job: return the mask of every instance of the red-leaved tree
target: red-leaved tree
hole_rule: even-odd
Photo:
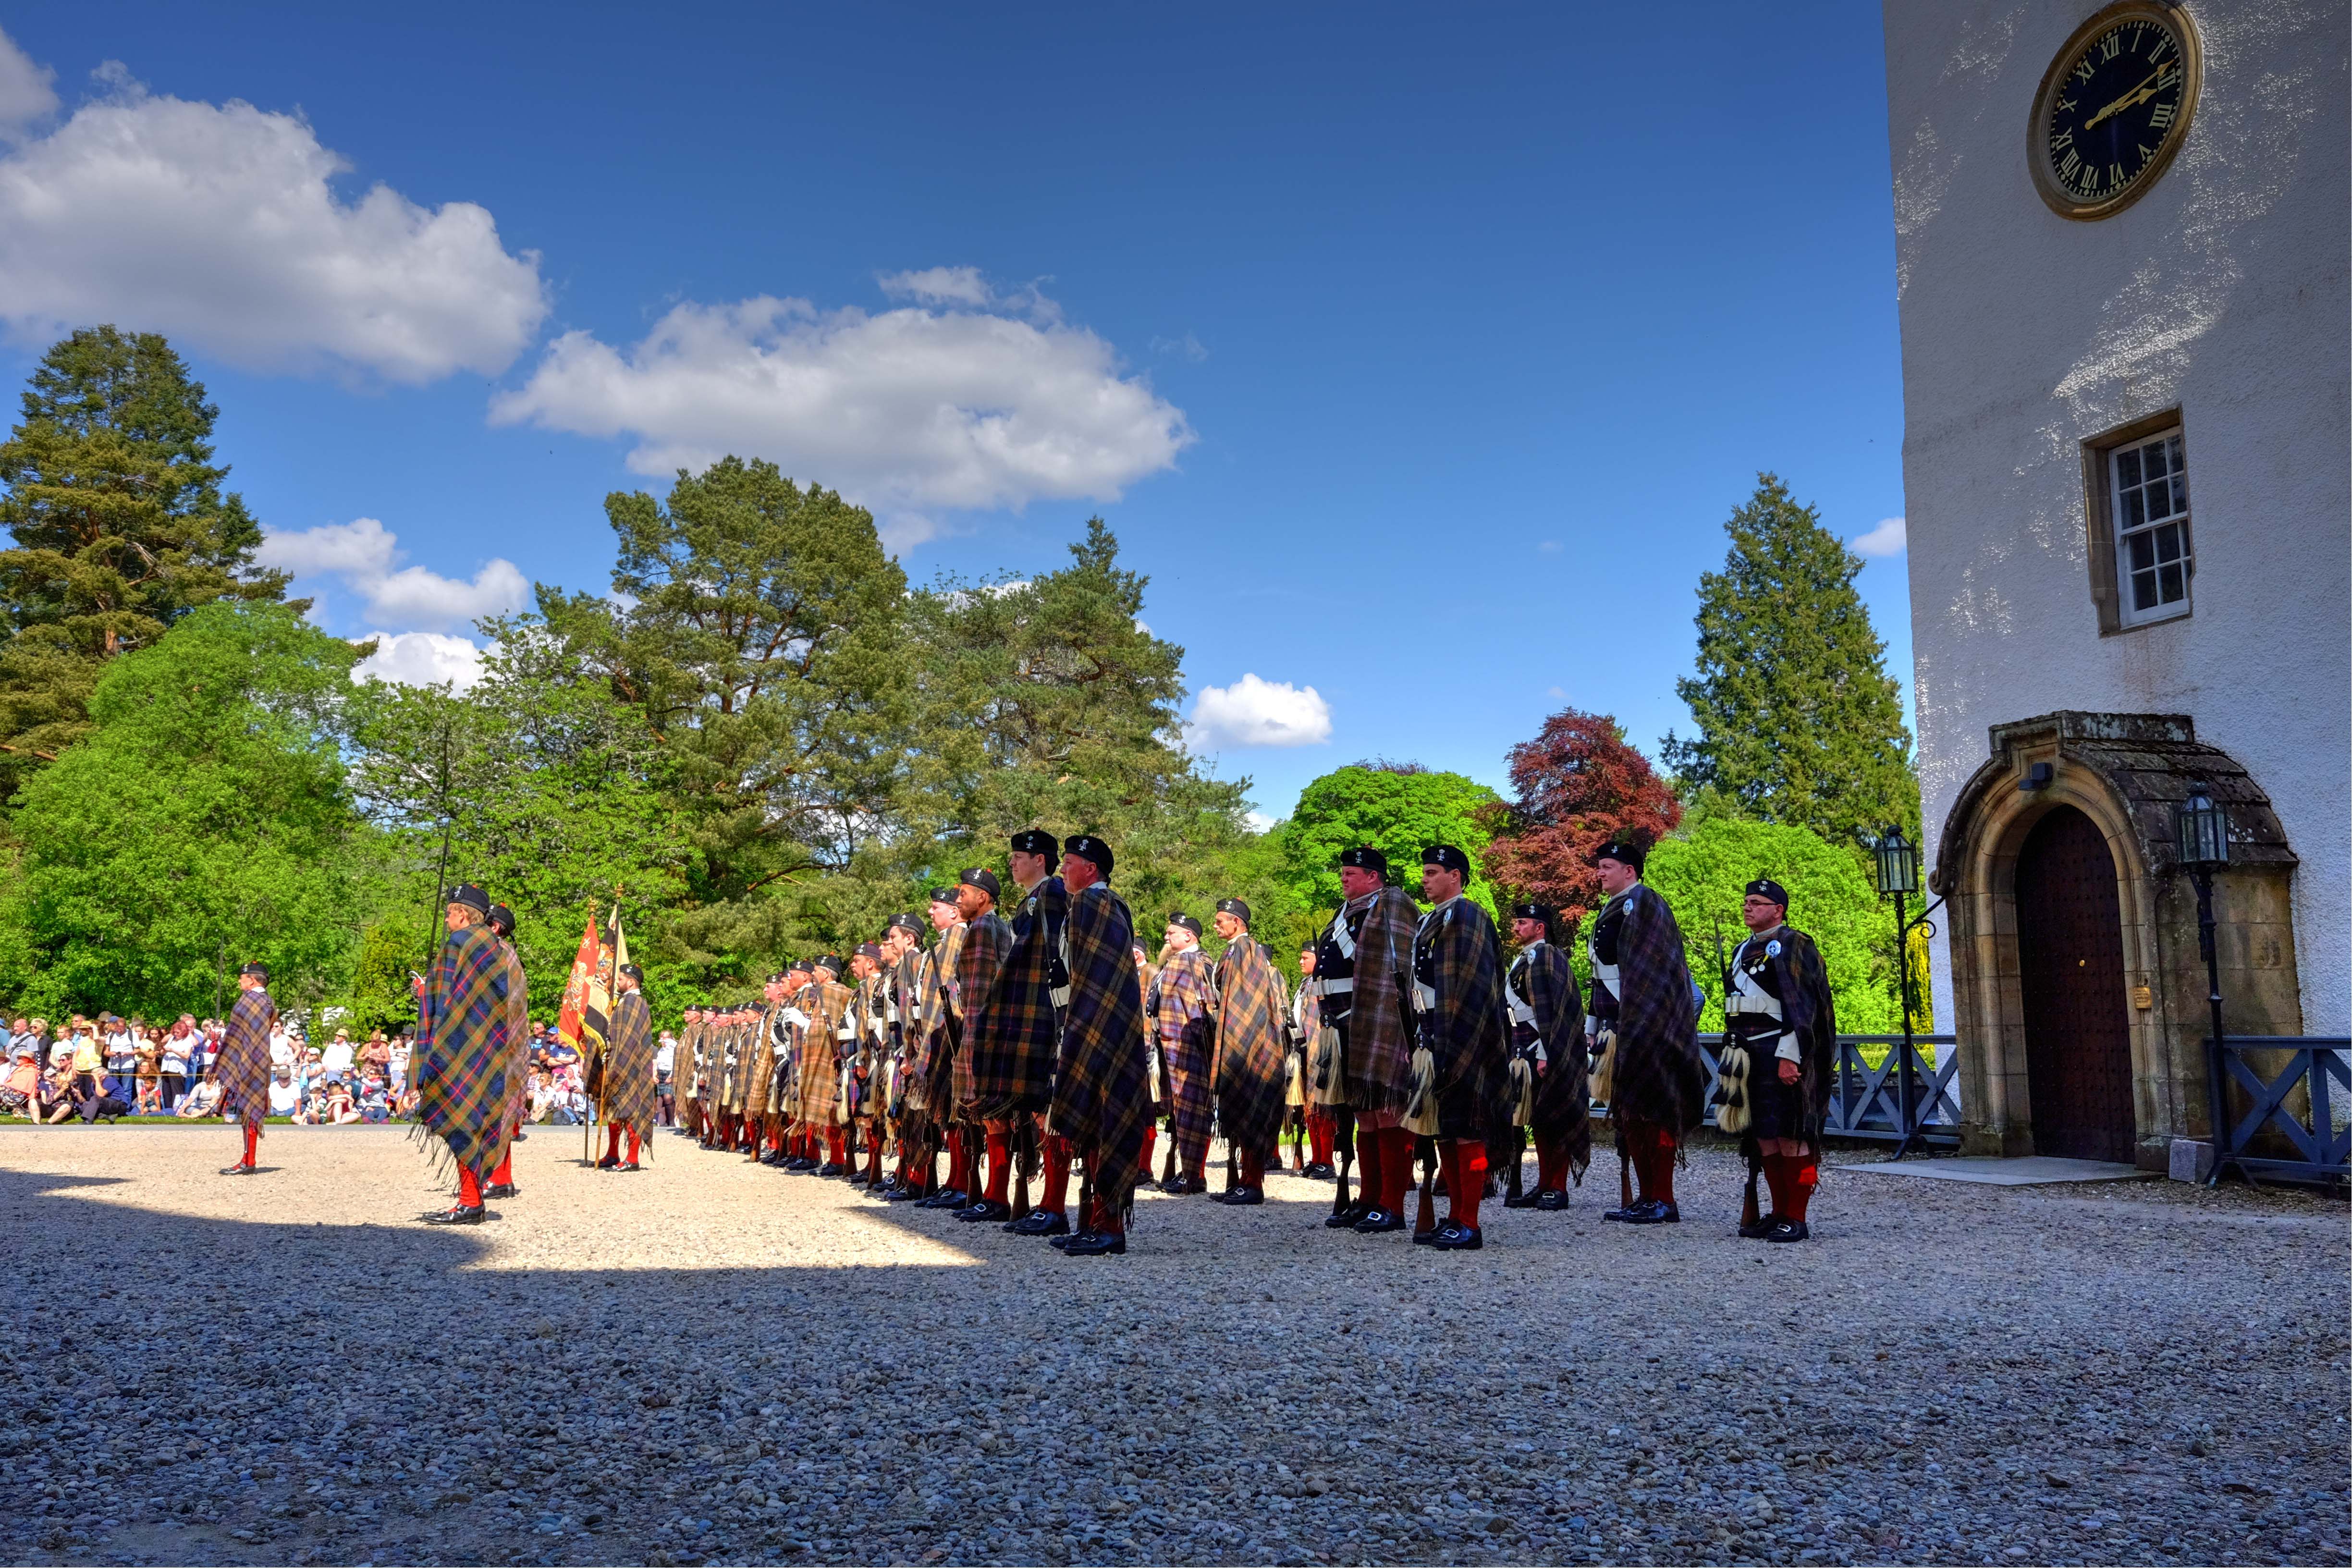
[[[1487,877],[1516,896],[1557,906],[1565,923],[1578,921],[1601,901],[1597,874],[1590,862],[1595,849],[1613,839],[1631,838],[1647,847],[1678,826],[1682,814],[1680,803],[1641,752],[1625,741],[1614,718],[1566,708],[1547,720],[1536,738],[1513,747],[1507,762],[1516,798],[1490,808],[1496,835],[1485,856]]]

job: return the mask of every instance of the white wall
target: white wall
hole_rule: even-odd
[[[2122,214],[2090,225],[2059,218],[2037,196],[2027,163],[2027,121],[2043,68],[2098,0],[2025,5],[1982,0],[1886,0],[1885,9],[1906,420],[1905,476],[1922,780],[1931,847],[1959,787],[1988,755],[1988,726],[2061,709],[2189,713],[2200,740],[2229,751],[2269,795],[2297,856],[2295,921],[2307,1033],[2352,1030],[2352,476],[2347,476],[2347,426],[2352,424],[2352,172],[2347,172],[2347,15],[2344,0],[2199,0],[2190,7],[2206,51],[2201,99],[2179,156],[2149,192]],[[2197,568],[2189,618],[2101,637],[2085,557],[2080,441],[2178,404],[2183,414]],[[1938,952],[1937,1023],[1950,1026],[1949,965]]]

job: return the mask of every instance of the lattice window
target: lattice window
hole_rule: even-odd
[[[2114,521],[2119,620],[2130,626],[2189,614],[2194,566],[2189,531],[2189,505],[2180,430],[2177,428],[2115,448],[2108,454]]]

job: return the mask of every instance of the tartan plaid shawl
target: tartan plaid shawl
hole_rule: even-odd
[[[1216,1023],[1213,1081],[1220,1120],[1229,1142],[1268,1159],[1274,1154],[1286,1108],[1288,1040],[1283,984],[1265,946],[1244,935],[1229,945],[1217,965]]]
[[[1441,1136],[1484,1140],[1509,1125],[1508,1073],[1510,1035],[1504,1001],[1498,937],[1492,918],[1475,902],[1459,896],[1429,913],[1416,936],[1416,973],[1428,973],[1435,1005],[1419,1017],[1419,1038],[1433,1055]]]
[[[748,1064],[743,1058],[744,1032],[742,1025],[730,1022],[720,1029],[718,1044],[719,1070],[718,1080],[718,1103],[722,1110],[740,1113],[742,1108],[744,1089],[744,1070]]]
[[[1373,896],[1357,939],[1352,1001],[1347,1016],[1345,1066],[1346,1103],[1363,1110],[1402,1112],[1411,1096],[1412,1040],[1406,1020],[1405,997],[1401,988],[1411,964],[1412,942],[1418,917],[1412,900],[1401,888],[1384,887]]]
[[[656,1054],[649,1006],[640,991],[628,991],[614,1001],[611,1011],[600,1110],[603,1121],[628,1124],[642,1135],[649,1135],[653,1129],[656,1102]]]
[[[952,1116],[968,1119],[973,1112],[979,1091],[972,1066],[974,1031],[1014,942],[1006,923],[992,910],[959,928],[965,933],[959,950],[950,999],[956,1023],[953,1050],[950,1065],[950,1105],[945,1109]]]
[[[775,1068],[773,1040],[769,1026],[772,1012],[765,1009],[749,1026],[749,1038],[746,1048],[747,1064],[740,1075],[743,1114],[751,1118],[764,1117],[770,1110],[770,1094]]]
[[[673,1082],[675,1097],[682,1100],[693,1100],[700,1098],[698,1079],[704,1025],[698,1021],[685,1026],[678,1039],[674,1059]]]
[[[1063,1025],[1051,998],[1051,973],[1056,962],[1070,902],[1061,878],[1048,877],[1023,900],[1013,924],[1013,941],[983,1005],[966,1031],[976,1099],[990,1116],[1044,1107],[1051,1099]]]
[[[1139,981],[1132,956],[1132,921],[1125,902],[1106,885],[1097,883],[1068,900],[1071,995],[1053,1090],[1052,1130],[1076,1142],[1088,1163],[1096,1195],[1115,1207],[1125,1205],[1136,1184],[1149,1115],[1148,1062]]]
[[[773,1068],[769,1103],[770,1114],[789,1122],[798,1118],[799,1094],[798,1067],[802,1049],[802,1032],[785,1014],[802,1005],[799,995],[788,995],[782,1005],[771,1014],[767,1025],[771,1034]]]
[[[1776,968],[1784,1026],[1797,1034],[1801,1055],[1799,1089],[1804,1109],[1806,1140],[1819,1152],[1837,1058],[1835,1014],[1825,963],[1813,938],[1784,924],[1775,931],[1758,934],[1750,940],[1760,946],[1777,939],[1782,951],[1768,959]],[[1751,1073],[1778,1071],[1769,1061],[1752,1065]],[[1752,1126],[1743,1136],[1743,1144],[1752,1144],[1756,1137]]]
[[[950,994],[969,928],[960,921],[942,931],[937,946],[925,954],[919,990],[920,1007],[909,1029],[908,1107],[943,1119],[950,1110],[950,1081],[955,1046]]]
[[[838,1039],[837,1031],[855,1023],[855,991],[847,985],[828,979],[803,991],[803,1007],[813,1020],[805,1034],[800,1065],[800,1119],[812,1127],[829,1128],[841,1125],[846,1117],[841,1096],[842,1069],[855,1047],[855,1042]]]
[[[1613,1121],[1636,1118],[1665,1126],[1678,1137],[1698,1124],[1704,1115],[1706,1078],[1696,1042],[1696,1015],[1682,932],[1662,896],[1637,882],[1610,901],[1623,904],[1623,920],[1618,938],[1619,982],[1616,989],[1620,1011],[1613,1026],[1618,1039],[1610,1108]]]
[[[1181,1144],[1202,1144],[1212,1137],[1215,1102],[1213,1091],[1214,1058],[1213,1027],[1209,1014],[1216,994],[1216,977],[1209,957],[1196,947],[1170,954],[1159,973],[1153,994],[1153,1020],[1168,1068],[1171,1133]]]
[[[265,988],[238,992],[212,1070],[221,1091],[218,1110],[223,1119],[259,1128],[268,1115],[270,1073],[269,1037],[277,1015],[274,1001]]]
[[[1541,1041],[1547,1060],[1536,1083],[1530,1123],[1538,1136],[1566,1144],[1573,1175],[1579,1182],[1591,1163],[1589,1065],[1580,998],[1567,952],[1549,942],[1539,941],[1523,951],[1511,970],[1521,994],[1535,1014],[1532,1026]]]
[[[531,1045],[527,978],[520,953],[510,942],[499,939],[506,963],[508,988],[506,1000],[509,1051],[505,1118],[510,1127],[522,1120],[528,1102],[529,1067]]]
[[[435,963],[425,1003],[430,1026],[421,1047],[419,1119],[429,1134],[445,1140],[455,1161],[485,1180],[504,1156],[512,1127],[503,1119],[508,1060],[505,956],[498,938],[483,924],[449,932]]]

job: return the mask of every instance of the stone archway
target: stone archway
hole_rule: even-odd
[[[2016,1155],[2035,1152],[2032,1063],[2017,895],[2018,859],[2031,835],[2058,807],[2080,814],[2104,841],[2115,879],[2115,963],[2099,966],[2091,1008],[2123,1007],[2129,1043],[2133,1159],[2145,1168],[2163,1170],[2173,1137],[2210,1137],[2204,1064],[2206,980],[2197,943],[2194,890],[2174,868],[2170,813],[2195,781],[2206,784],[2232,813],[2232,866],[2216,883],[2228,1028],[2247,1034],[2301,1034],[2300,994],[2294,968],[2290,882],[2295,861],[2264,794],[2228,754],[2198,742],[2188,717],[2062,712],[1992,728],[1991,757],[1961,791],[1943,827],[1932,887],[1948,900],[1965,1152]]]

